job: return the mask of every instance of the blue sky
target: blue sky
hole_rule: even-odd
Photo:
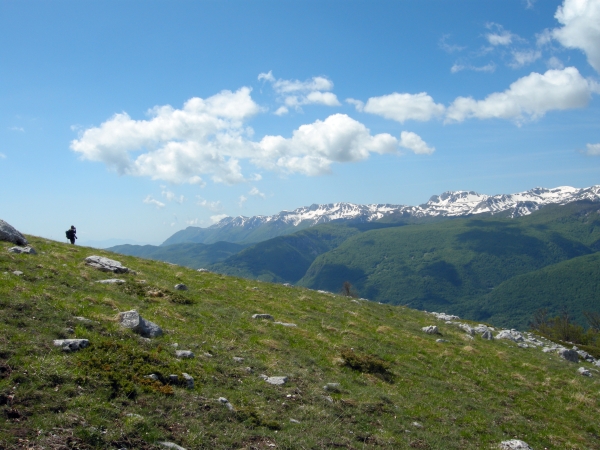
[[[0,0],[0,176],[3,188],[0,217],[24,232],[63,241],[66,228],[75,224],[82,244],[116,239],[157,244],[186,226],[207,226],[225,215],[265,215],[316,203],[333,202],[419,204],[446,190],[472,190],[486,194],[513,193],[537,187],[600,185],[600,0],[346,1],[21,1]]]

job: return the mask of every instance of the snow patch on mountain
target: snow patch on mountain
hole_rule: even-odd
[[[371,222],[393,214],[398,214],[408,217],[455,217],[486,213],[493,214],[509,211],[512,218],[527,215],[549,204],[565,204],[582,200],[600,201],[600,184],[590,187],[580,189],[568,186],[557,187],[552,189],[538,188],[515,194],[501,194],[492,196],[469,191],[449,191],[431,197],[427,203],[417,206],[382,204],[359,205],[350,203],[315,204],[290,211],[283,211],[275,215],[246,217],[242,216],[224,218],[210,228],[241,227],[252,229],[268,223],[297,226],[306,222],[311,226],[336,220],[355,220],[363,222]]]

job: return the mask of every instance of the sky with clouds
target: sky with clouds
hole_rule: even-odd
[[[77,226],[81,244],[114,240],[157,244],[186,226],[209,226],[227,215],[266,215],[316,203],[332,202],[419,204],[446,190],[471,190],[486,194],[513,193],[537,187],[600,185],[600,0],[380,1],[134,1],[6,1],[0,3],[0,174],[4,194],[0,202],[0,217],[24,232],[61,240],[70,224]]]

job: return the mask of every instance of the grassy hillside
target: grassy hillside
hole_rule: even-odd
[[[217,242],[213,244],[198,244],[193,243],[175,244],[166,246],[138,245],[120,245],[112,247],[106,250],[126,255],[142,257],[155,260],[164,261],[197,269],[222,261],[244,249],[244,245],[228,242]]]
[[[189,449],[298,449],[303,448],[482,449],[517,436],[537,449],[600,449],[597,410],[600,405],[600,377],[586,378],[576,374],[577,365],[536,349],[523,349],[505,341],[469,340],[457,327],[437,321],[446,343],[422,332],[421,327],[437,322],[428,315],[411,309],[354,300],[312,291],[194,271],[187,268],[29,237],[38,255],[9,254],[7,243],[0,243],[0,405],[3,417],[0,427],[0,448],[155,449],[161,441],[170,441]],[[116,324],[116,313],[134,309],[166,330],[164,336],[147,341]],[[84,258],[94,253],[115,258],[138,273],[115,276],[126,281],[122,286],[95,283],[110,276],[84,265]],[[89,348],[67,354],[52,345],[53,338],[89,338]],[[194,389],[167,382],[169,375],[186,373],[195,377]],[[253,313],[270,313],[279,321],[298,324],[295,328],[250,318]],[[284,386],[268,385],[259,375],[290,377]],[[193,350],[195,359],[176,359],[174,349]],[[175,283],[186,283],[189,291],[173,291]],[[340,383],[336,391],[324,391],[325,383]],[[160,378],[156,382],[144,377],[152,372]],[[227,397],[233,411],[218,400]],[[86,317],[93,322],[82,322],[75,317]]]
[[[488,320],[494,323],[506,326],[511,325],[522,328],[527,327],[530,320],[535,311],[541,308],[546,308],[550,317],[554,317],[561,313],[562,309],[566,308],[574,320],[587,326],[583,311],[599,311],[600,277],[600,252],[594,254],[578,257],[512,278],[502,283],[492,291],[483,299],[484,307],[491,315]],[[534,303],[531,299],[538,299]]]
[[[401,304],[424,310],[444,310],[476,320],[490,319],[498,310],[488,308],[482,300],[490,291],[511,278],[573,258],[593,253],[599,249],[600,235],[600,220],[597,205],[584,202],[565,206],[549,206],[530,216],[517,219],[479,218],[455,219],[438,223],[415,225],[366,232],[352,237],[335,249],[316,258],[299,285],[338,292],[344,281],[350,281],[361,296],[386,303]],[[559,298],[545,296],[541,291],[529,290],[529,296],[520,299],[528,304],[526,310],[533,310],[548,302],[561,302]],[[506,310],[503,321],[518,320],[518,312]],[[600,310],[600,305],[594,305],[595,310]]]

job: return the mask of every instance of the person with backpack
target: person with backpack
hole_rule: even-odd
[[[72,225],[70,229],[66,231],[66,238],[70,240],[71,244],[75,245],[75,240],[77,239],[75,226]]]

